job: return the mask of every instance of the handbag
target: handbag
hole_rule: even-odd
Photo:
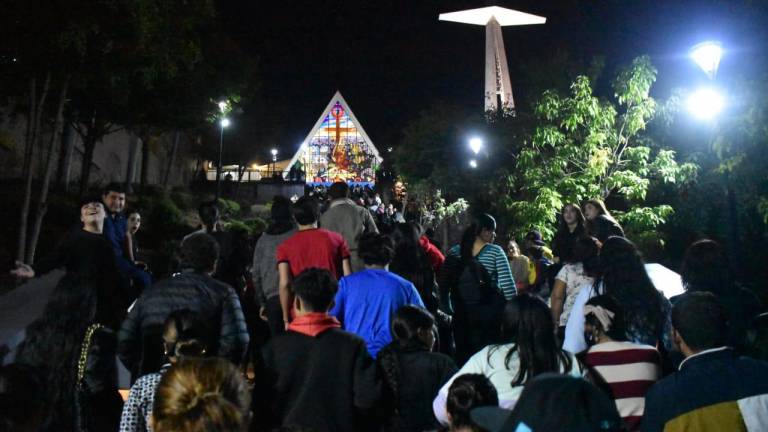
[[[88,358],[88,354],[91,346],[93,334],[104,326],[95,322],[87,328],[80,350],[77,366],[77,374],[75,388],[75,430],[82,432],[91,432],[92,428],[89,426],[93,423],[91,419],[92,415],[90,407],[91,392],[85,382],[85,376]]]

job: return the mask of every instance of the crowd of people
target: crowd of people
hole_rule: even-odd
[[[722,246],[707,238],[690,244],[680,271],[685,293],[668,299],[650,276],[642,255],[599,199],[563,206],[554,240],[548,245],[538,230],[497,245],[497,223],[491,215],[479,213],[465,230],[459,243],[444,249],[419,224],[396,217],[381,219],[388,209],[377,196],[355,200],[347,183],[334,183],[327,191],[330,201],[323,210],[314,193],[294,200],[277,196],[270,205],[270,224],[251,249],[220,227],[216,203],[203,203],[199,210],[202,227],[182,239],[179,272],[156,282],[135,254],[140,215],[124,211],[125,191],[118,185],[109,185],[101,196],[82,201],[80,228],[66,235],[53,252],[33,265],[18,262],[13,274],[20,278],[33,278],[57,268],[65,269],[41,317],[27,327],[24,342],[10,350],[0,370],[0,430],[26,431],[221,432],[266,431],[452,431],[768,431],[768,316],[758,297],[738,284]],[[132,385],[125,401],[118,391],[118,361],[130,372]]]

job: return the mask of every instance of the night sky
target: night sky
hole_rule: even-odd
[[[550,62],[558,53],[585,64],[595,55],[605,55],[606,68],[598,88],[606,97],[617,68],[638,55],[649,54],[660,72],[654,94],[664,98],[672,87],[689,85],[703,75],[687,57],[688,48],[705,39],[719,39],[727,50],[718,75],[746,73],[764,66],[768,17],[766,1],[673,1],[626,0],[502,1],[497,2],[433,0],[387,1],[362,0],[310,1],[284,0],[265,7],[265,2],[229,0],[219,3],[220,14],[232,36],[248,54],[258,58],[260,90],[252,102],[243,106],[227,141],[230,145],[253,150],[254,160],[264,160],[273,146],[281,149],[281,158],[292,156],[336,90],[340,90],[380,152],[397,144],[402,129],[413,115],[437,102],[463,106],[479,112],[483,110],[484,27],[437,21],[439,13],[495,5],[548,17],[545,25],[502,28],[516,101],[522,109],[537,95],[531,90],[547,82],[547,76],[531,76],[530,68]]]

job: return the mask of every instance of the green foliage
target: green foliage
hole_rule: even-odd
[[[508,181],[513,190],[506,202],[508,208],[514,214],[515,228],[521,232],[531,228],[540,229],[546,238],[551,238],[557,213],[564,204],[597,197],[604,200],[609,197],[625,202],[628,209],[619,219],[637,232],[652,230],[670,216],[672,208],[668,206],[644,207],[643,203],[653,182],[684,184],[696,178],[697,165],[678,163],[672,150],[657,148],[644,131],[657,112],[657,103],[650,95],[650,89],[656,78],[656,70],[647,57],[639,57],[633,61],[631,66],[619,73],[613,84],[615,102],[601,100],[594,95],[590,81],[586,76],[578,76],[571,85],[569,94],[561,95],[554,91],[545,91],[534,109],[536,120],[530,141],[524,141]]]
[[[256,217],[255,218],[243,220],[234,219],[230,219],[224,222],[224,226],[227,231],[238,232],[251,236],[262,233],[268,226],[267,222],[260,218]]]
[[[440,189],[434,189],[422,182],[416,184],[410,189],[409,193],[418,197],[421,209],[421,219],[419,222],[424,226],[437,227],[445,221],[451,219],[457,222],[462,215],[466,213],[469,207],[469,203],[463,198],[458,198],[450,202],[446,200]]]
[[[229,217],[234,216],[240,213],[241,207],[238,203],[232,200],[225,199],[223,198],[219,198],[218,205],[220,212],[223,217]]]
[[[142,229],[148,231],[150,235],[143,237],[148,238],[173,238],[174,233],[180,233],[186,228],[183,222],[183,213],[169,196],[163,193],[153,196],[149,195],[143,196],[138,200],[137,206],[142,209],[143,222]]]

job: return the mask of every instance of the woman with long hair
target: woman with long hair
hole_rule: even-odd
[[[669,351],[672,347],[671,334],[671,304],[655,287],[648,275],[641,253],[633,243],[624,237],[612,236],[607,239],[600,250],[599,274],[592,286],[583,287],[577,296],[566,326],[566,333],[563,348],[571,352],[580,352],[587,348],[584,338],[584,306],[589,299],[597,295],[606,294],[613,296],[624,311],[628,341],[652,346]]]
[[[567,262],[572,260],[573,249],[576,242],[585,232],[585,218],[578,204],[569,203],[563,206],[560,214],[558,230],[555,234],[552,244],[552,251],[557,263]]]
[[[496,342],[504,299],[508,300],[515,296],[516,292],[515,284],[505,252],[501,247],[493,243],[496,236],[496,220],[488,214],[482,214],[464,231],[460,244],[451,248],[443,268],[440,286],[443,294],[450,293],[450,307],[454,313],[454,334],[456,345],[456,358],[459,363],[463,362],[476,351],[489,344]]]
[[[745,332],[754,317],[765,311],[765,307],[755,294],[739,286],[729,263],[729,259],[723,247],[713,240],[705,239],[694,242],[688,247],[681,268],[681,276],[684,287],[687,292],[701,291],[710,292],[718,298],[727,312],[729,323],[729,346],[739,350],[743,348]],[[673,304],[676,298],[671,298]]]
[[[502,343],[487,346],[472,356],[456,375],[441,388],[432,405],[436,416],[443,424],[448,420],[443,407],[451,384],[457,376],[468,373],[480,373],[489,378],[498,391],[500,406],[508,408],[514,405],[526,383],[535,376],[547,372],[564,373],[576,376],[582,376],[577,362],[573,355],[561,349],[556,342],[554,328],[549,309],[543,300],[529,294],[520,294],[508,302],[504,310],[502,326]]]
[[[393,318],[391,326],[393,341],[378,353],[376,361],[383,377],[386,388],[393,403],[393,415],[388,423],[389,429],[402,432],[430,430],[439,426],[432,412],[431,403],[434,396],[443,384],[456,372],[457,368],[452,359],[442,354],[432,352],[435,341],[435,319],[427,310],[413,305],[406,305],[398,309]]]
[[[123,408],[120,424],[120,432],[147,432],[157,386],[163,376],[172,365],[185,358],[203,357],[206,353],[210,338],[208,327],[202,320],[199,314],[187,309],[172,312],[164,322],[162,335],[164,352],[167,362],[159,371],[142,376],[131,387],[128,399]]]
[[[572,252],[555,277],[555,281],[552,288],[550,302],[553,320],[556,326],[560,340],[564,337],[566,323],[579,290],[586,285],[592,285],[594,281],[593,275],[588,270],[594,267],[597,260],[599,251],[596,239],[584,236],[575,242]]]
[[[590,199],[585,202],[583,206],[583,211],[586,221],[586,230],[587,234],[598,239],[601,243],[611,236],[624,236],[624,232],[621,226],[613,217],[610,213],[602,200],[596,199]]]
[[[389,270],[414,284],[422,299],[427,310],[434,315],[438,308],[438,296],[434,271],[428,257],[419,242],[420,233],[414,223],[401,223],[394,226],[391,236],[395,243],[395,250],[394,257],[389,266]]]
[[[117,372],[115,359],[117,342],[114,330],[119,324],[120,311],[110,308],[113,303],[104,299],[109,295],[108,288],[93,283],[91,277],[83,277],[75,273],[67,273],[58,283],[41,317],[27,327],[27,335],[16,356],[16,362],[30,365],[39,368],[44,382],[47,386],[44,396],[43,430],[67,430],[85,431],[117,430],[123,402],[117,390]]]

